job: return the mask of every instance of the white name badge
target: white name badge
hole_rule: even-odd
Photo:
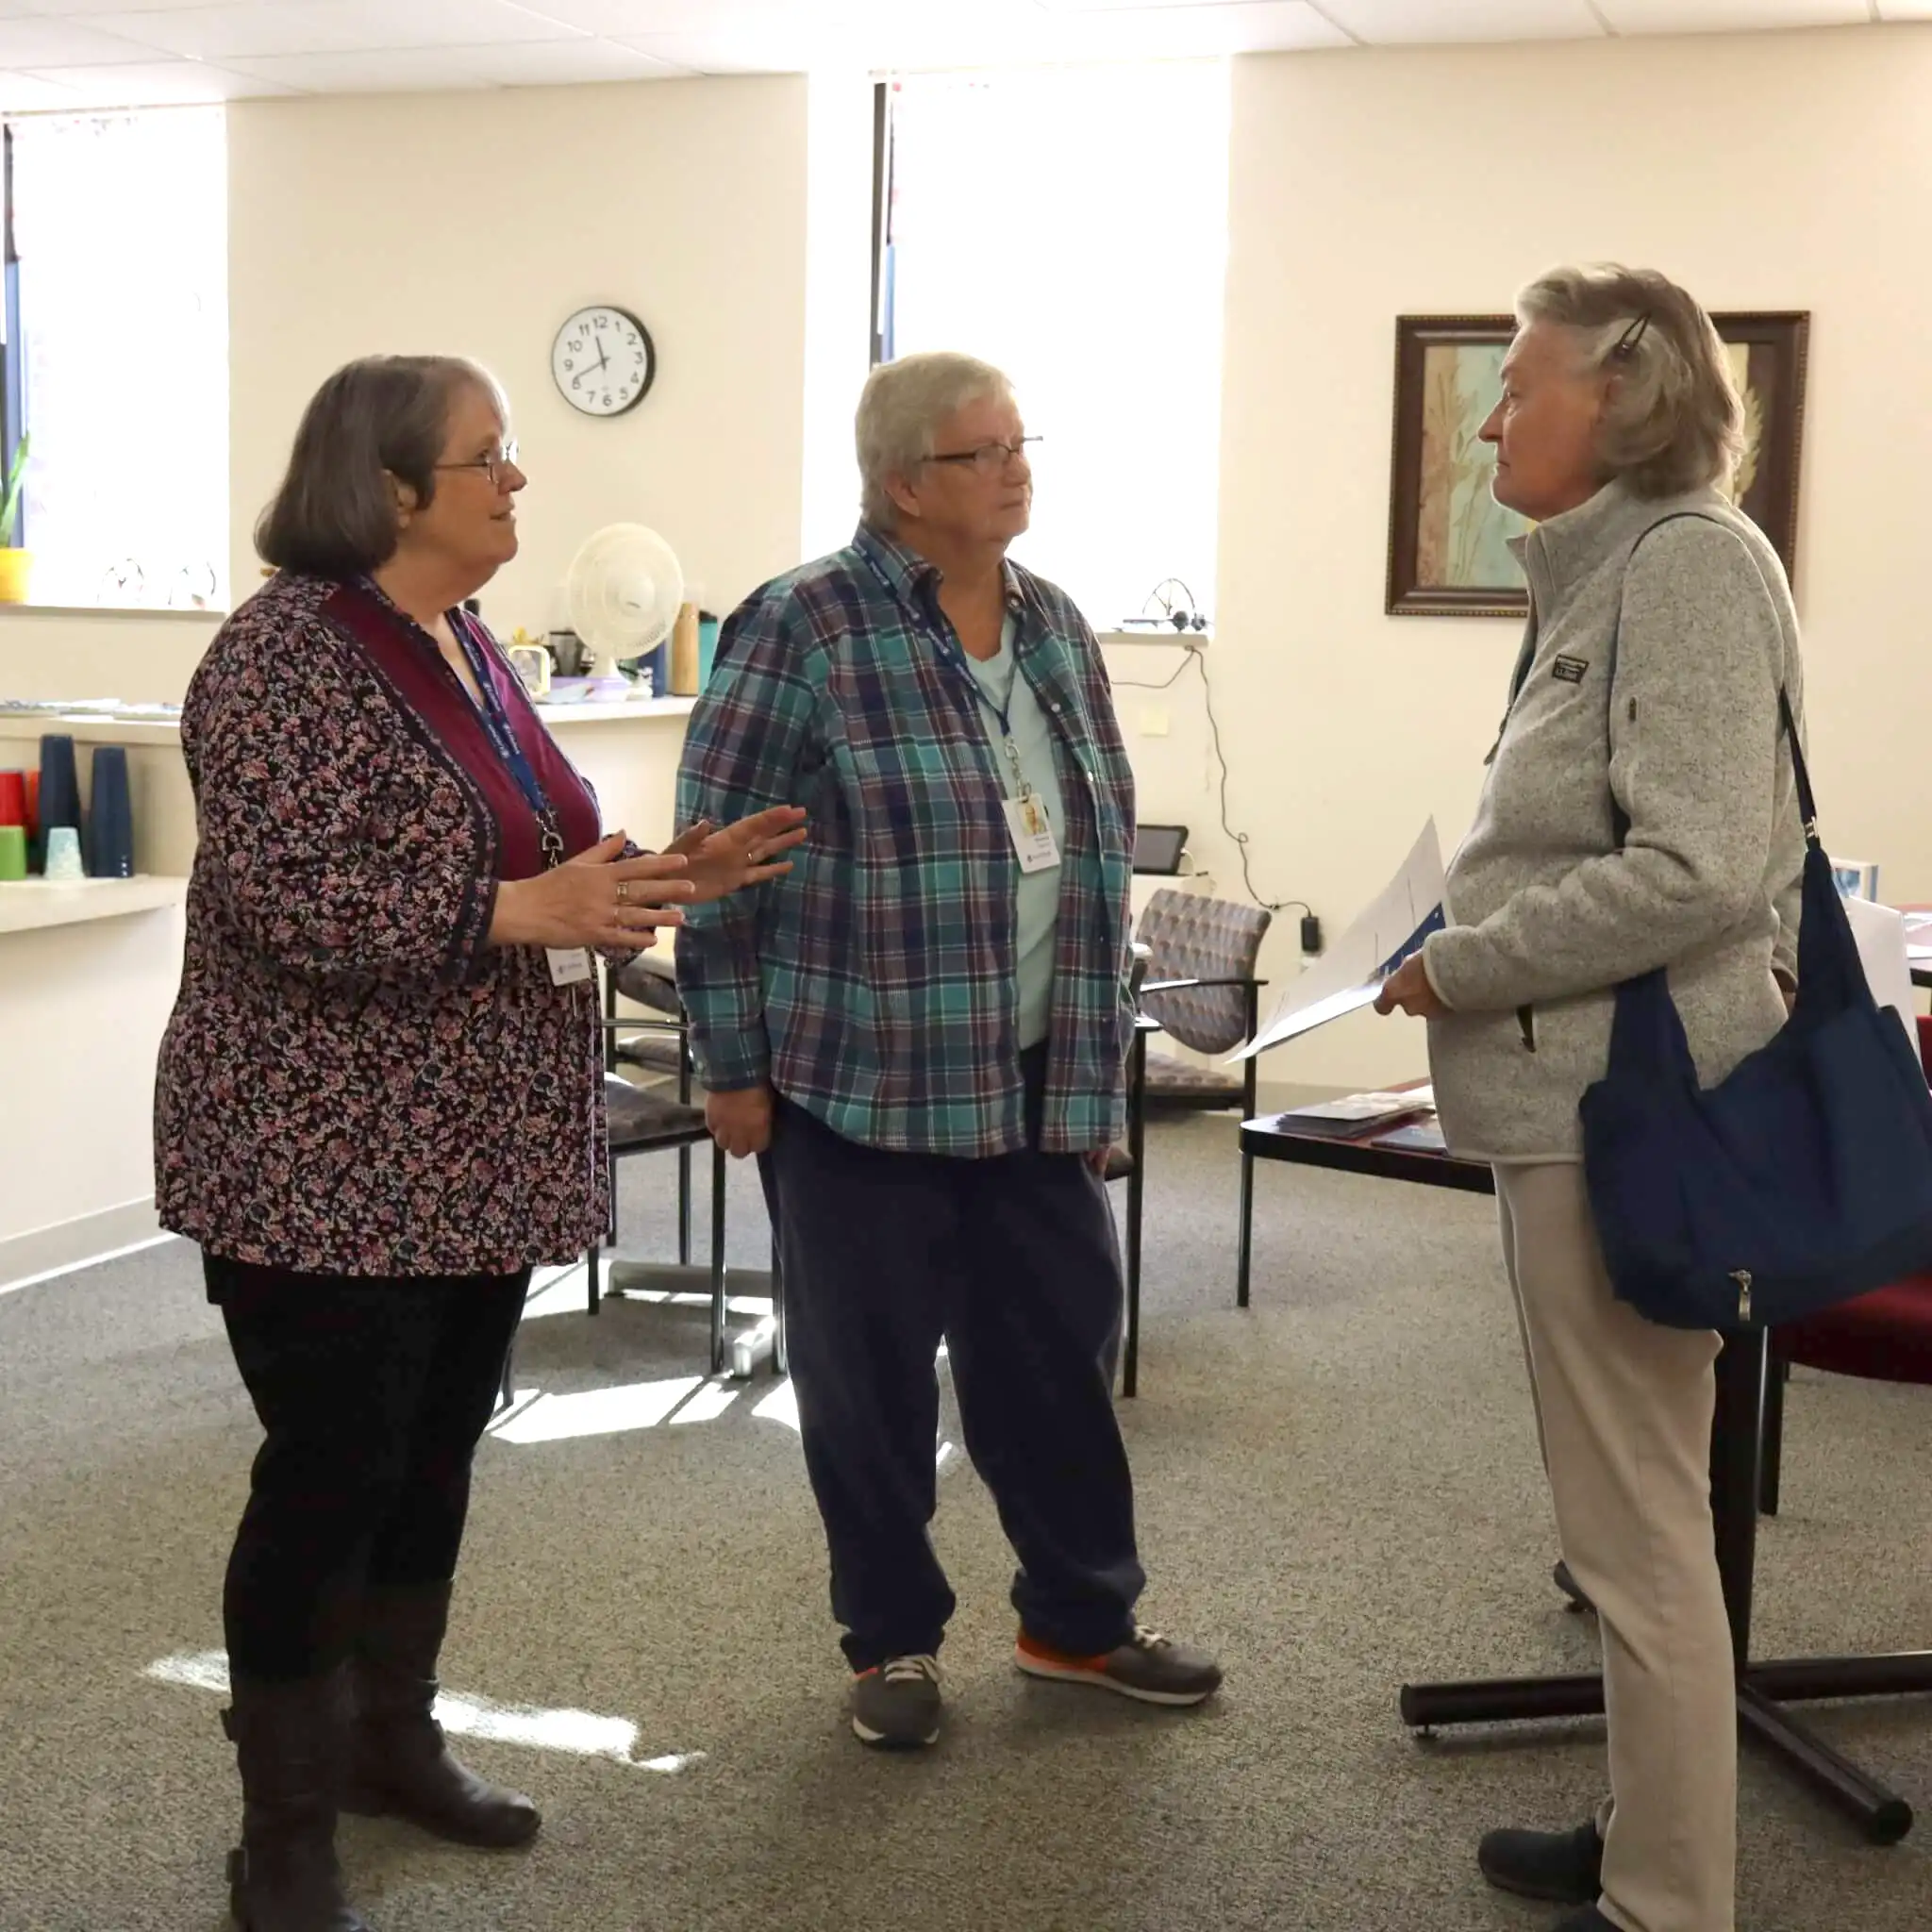
[[[591,963],[589,950],[582,948],[545,948],[551,980],[555,986],[562,987],[586,982],[591,978]]]
[[[1061,858],[1055,835],[1044,808],[1037,795],[1029,793],[1019,798],[1004,800],[1003,807],[1022,872],[1029,874],[1059,866]]]

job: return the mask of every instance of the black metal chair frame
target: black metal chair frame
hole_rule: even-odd
[[[1251,1041],[1258,1030],[1259,995],[1268,981],[1257,977],[1206,977],[1194,976],[1142,982],[1138,995],[1202,987],[1238,987],[1244,994],[1246,1037]],[[1196,1102],[1165,1103],[1186,1111],[1216,1111],[1239,1105],[1241,1121],[1254,1120],[1257,1110],[1258,1057],[1250,1057],[1243,1064],[1241,1097],[1218,1107]],[[1243,1149],[1240,1171],[1240,1225],[1245,1228],[1251,1224],[1254,1178],[1254,1158]],[[1139,1290],[1138,1268],[1138,1210],[1136,1207],[1130,1287],[1133,1316],[1129,1330],[1137,1336]],[[1136,1038],[1137,1064],[1132,1078],[1145,1108],[1145,1034]],[[1243,1244],[1238,1267],[1238,1307],[1249,1306],[1248,1250]],[[1160,1024],[1143,1012],[1143,1020],[1154,1028]],[[1154,1105],[1163,1105],[1157,1092]]]
[[[758,1357],[768,1351],[773,1374],[783,1376],[788,1368],[781,1278],[774,1237],[770,1271],[737,1270],[741,1292],[753,1299],[767,1295],[772,1307],[769,1330],[762,1325],[729,1347],[735,1379],[748,1379]],[[682,1015],[660,1010],[641,1016],[618,1014],[616,974],[607,971],[604,976],[606,1072],[617,1070],[617,1036],[626,1031],[668,1035],[678,1043],[677,1099],[681,1105],[697,1105],[693,1097],[695,1071],[688,1022]],[[691,1150],[708,1136],[696,1134],[678,1147],[677,1269],[691,1269],[693,1185]],[[726,1157],[714,1144],[712,1178],[714,1249],[722,1254]],[[719,1317],[717,1292],[714,1287],[714,1337],[721,1320],[728,1319],[728,1284],[724,1298],[726,1316]],[[648,1275],[668,1276],[668,1268],[639,1268],[635,1271]],[[723,1372],[723,1358],[714,1345],[714,1374]],[[611,1191],[613,1208],[612,1244],[616,1192],[614,1172]],[[595,1250],[591,1261],[593,1296],[595,1292]]]
[[[1911,1829],[1914,1811],[1906,1799],[1820,1739],[1782,1707],[1793,1702],[1932,1693],[1932,1651],[1770,1660],[1751,1657],[1755,1558],[1766,1418],[1768,1338],[1760,1332],[1726,1336],[1718,1366],[1711,1484],[1718,1557],[1736,1655],[1736,1704],[1740,1726],[1844,1813],[1873,1844],[1894,1844]],[[1399,1697],[1403,1722],[1425,1736],[1438,1726],[1603,1715],[1604,1692],[1601,1674],[1405,1685]]]
[[[1756,1547],[1770,1347],[1764,1330],[1724,1336],[1716,1370],[1716,1402],[1711,1441],[1710,1482],[1717,1560],[1735,1648],[1737,1710],[1740,1728],[1856,1822],[1869,1841],[1893,1843],[1910,1830],[1914,1813],[1905,1799],[1826,1744],[1780,1707],[1797,1702],[1932,1692],[1932,1652],[1769,1660],[1752,1657],[1751,1643]],[[1403,1685],[1398,1701],[1402,1722],[1425,1737],[1440,1727],[1604,1715],[1604,1687],[1600,1673]],[[1479,1162],[1446,1155],[1284,1133],[1272,1123],[1249,1122],[1241,1139],[1258,1150],[1257,1158],[1483,1194],[1494,1193],[1493,1171]]]

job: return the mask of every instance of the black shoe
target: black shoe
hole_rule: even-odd
[[[525,1844],[538,1833],[541,1818],[535,1804],[522,1793],[494,1786],[467,1768],[450,1751],[433,1710],[439,1689],[436,1669],[447,1624],[451,1587],[445,1584],[409,1588],[372,1587],[365,1592],[351,1674],[355,1707],[343,1808],[363,1815],[395,1815],[447,1841],[500,1850]]]
[[[1514,1829],[1496,1830],[1483,1837],[1478,1851],[1478,1864],[1484,1877],[1496,1888],[1529,1899],[1593,1907],[1601,1890],[1602,1841],[1592,1821],[1570,1832],[1557,1833]],[[1591,1918],[1566,1921],[1557,1932],[1589,1932]]]
[[[940,1736],[942,1707],[938,1661],[930,1654],[894,1657],[855,1677],[851,1693],[851,1725],[856,1736],[868,1745],[885,1749],[910,1749],[932,1745]]]
[[[224,1728],[236,1745],[244,1798],[242,1843],[228,1858],[231,1912],[242,1932],[372,1932],[344,1898],[334,1846],[345,1731],[340,1671],[291,1683],[259,1682],[233,1674],[233,1707],[223,1714]]]
[[[1566,1560],[1558,1559],[1553,1569],[1552,1579],[1556,1587],[1568,1599],[1572,1609],[1583,1612],[1594,1611],[1595,1606],[1577,1583]]]

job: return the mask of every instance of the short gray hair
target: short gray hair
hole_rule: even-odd
[[[1530,283],[1517,297],[1516,311],[1522,325],[1540,321],[1569,330],[1579,340],[1588,372],[1618,376],[1607,405],[1598,453],[1608,477],[1621,479],[1641,499],[1664,498],[1720,484],[1730,475],[1743,451],[1742,410],[1724,348],[1708,315],[1688,292],[1657,272],[1604,264],[1555,268]]]
[[[422,507],[433,500],[453,400],[464,389],[477,388],[491,398],[506,424],[508,414],[501,388],[487,371],[466,358],[439,356],[376,356],[352,361],[326,379],[305,409],[283,481],[255,527],[255,545],[265,562],[279,569],[344,579],[366,574],[388,560],[397,546],[400,521],[391,478],[408,485]]]
[[[988,397],[1009,403],[1014,397],[1009,379],[994,366],[952,351],[914,354],[874,368],[864,387],[857,410],[856,441],[862,486],[861,514],[865,524],[889,532],[896,526],[897,510],[886,486],[888,476],[908,474],[933,453],[937,426],[967,405]]]

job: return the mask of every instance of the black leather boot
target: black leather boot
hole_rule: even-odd
[[[1491,1884],[1519,1896],[1565,1904],[1593,1905],[1600,1892],[1603,1845],[1593,1820],[1565,1833],[1514,1829],[1496,1830],[1485,1836],[1478,1849],[1479,1869]]]
[[[372,1932],[344,1899],[334,1844],[346,1733],[340,1671],[286,1684],[234,1677],[232,1707],[223,1713],[224,1729],[235,1743],[243,1791],[242,1843],[229,1857],[231,1910],[242,1932]]]
[[[445,1584],[406,1588],[368,1586],[363,1597],[359,1629],[351,1666],[355,1708],[344,1808],[364,1815],[396,1815],[444,1840],[485,1848],[509,1848],[527,1842],[541,1827],[541,1814],[527,1796],[491,1785],[466,1768],[450,1752],[432,1712],[439,1688],[435,1670],[447,1625],[452,1586]]]

